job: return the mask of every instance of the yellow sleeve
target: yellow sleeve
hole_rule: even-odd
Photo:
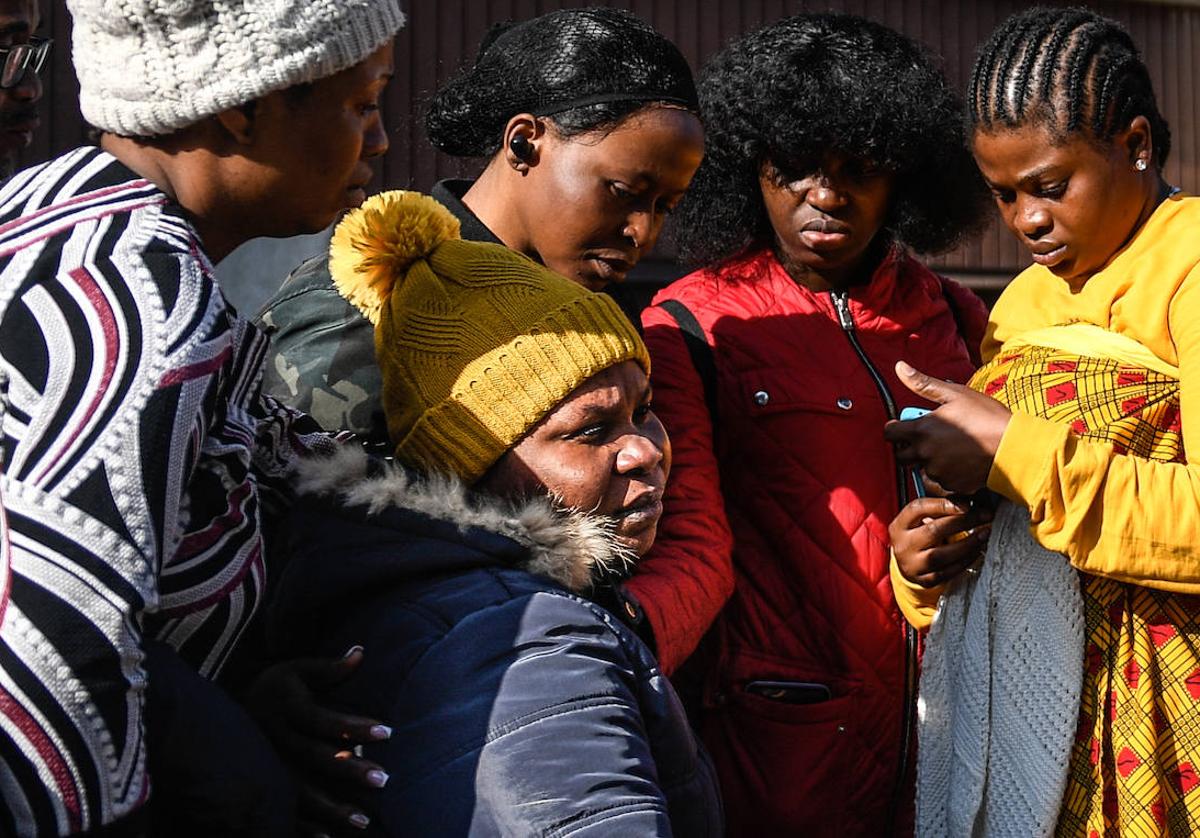
[[[932,621],[945,585],[929,588],[925,588],[904,578],[900,572],[894,556],[890,559],[890,576],[895,599],[902,614],[908,623],[918,630],[927,630]]]
[[[1034,538],[1047,549],[1063,553],[1081,571],[1158,589],[1190,594],[1200,593],[1200,465],[1153,462],[1115,452],[1111,445],[1077,438],[1067,428],[1038,417],[1015,413],[1001,442],[988,479],[989,487],[1030,510]],[[1200,453],[1200,282],[1194,272],[1171,301],[1168,320],[1172,339],[1179,354],[1184,451]]]

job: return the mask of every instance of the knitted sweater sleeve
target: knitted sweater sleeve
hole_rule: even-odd
[[[138,811],[149,795],[143,713],[143,618],[159,605],[159,572],[188,524],[183,497],[216,405],[217,380],[229,361],[231,344],[224,306],[189,230],[181,220],[163,221],[164,196],[142,180],[63,200],[0,240],[0,406],[0,456],[0,797],[0,835],[58,835],[93,830]]]
[[[1167,320],[1179,358],[1183,447],[1191,455],[1187,463],[1166,463],[1150,461],[1117,452],[1111,444],[1079,439],[1066,427],[1035,416],[1015,413],[1002,439],[987,483],[992,489],[1030,509],[1034,538],[1048,549],[1066,554],[1073,565],[1084,572],[1169,591],[1192,594],[1200,593],[1200,465],[1193,459],[1200,448],[1200,267],[1183,281],[1171,304]]]
[[[659,662],[665,672],[672,673],[693,652],[733,590],[732,537],[725,513],[713,440],[713,426],[702,385],[676,321],[664,310],[653,305],[644,312],[645,341],[651,356],[654,409],[671,436],[673,463],[664,502],[665,510],[654,546],[625,586],[641,604],[652,627]]]

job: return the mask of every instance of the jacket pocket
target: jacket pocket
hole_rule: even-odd
[[[737,440],[737,450],[727,454],[734,467],[721,475],[729,480],[732,494],[768,485],[791,505],[798,505],[794,520],[803,520],[807,503],[823,503],[818,496],[847,483],[848,472],[861,481],[863,472],[891,454],[881,435],[886,416],[876,391],[863,390],[854,376],[804,375],[777,370],[754,369],[743,372],[740,383],[740,410],[729,418],[734,425],[725,437]],[[868,466],[862,460],[864,454],[871,458]],[[731,503],[738,505],[743,502],[735,496]]]
[[[809,370],[806,375],[794,370],[757,368],[738,372],[740,410],[750,417],[764,417],[792,412],[827,415],[833,417],[852,417],[861,416],[863,409],[877,409],[878,395],[867,382],[857,381],[857,376],[849,377]]]
[[[718,708],[706,718],[705,737],[718,763],[730,823],[738,825],[737,833],[819,835],[844,819],[854,779],[846,775],[852,746],[848,728],[858,691],[856,683],[796,672],[794,663],[746,653],[731,661],[718,693]]]

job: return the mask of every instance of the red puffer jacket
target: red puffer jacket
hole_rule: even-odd
[[[713,271],[692,273],[662,291],[642,316],[653,365],[654,407],[673,439],[674,462],[657,543],[625,588],[646,610],[664,669],[671,673],[691,653],[714,618],[721,612],[706,648],[700,730],[718,766],[731,835],[881,835],[911,833],[913,792],[910,767],[916,672],[916,639],[899,614],[889,584],[887,526],[911,491],[911,478],[898,470],[882,426],[905,406],[929,406],[898,383],[893,364],[901,359],[937,377],[965,381],[987,321],[979,298],[898,251],[886,258],[867,285],[836,294],[811,292],[794,283],[768,250]],[[700,379],[676,319],[661,306],[667,299],[682,302],[700,324],[715,361],[716,437]]]

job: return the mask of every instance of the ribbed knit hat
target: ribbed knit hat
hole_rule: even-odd
[[[612,366],[631,359],[649,373],[649,357],[639,334],[610,297],[589,291],[516,252],[496,244],[461,241],[458,220],[436,200],[418,193],[397,191],[374,196],[338,224],[331,246],[330,269],[337,289],[375,325],[376,354],[383,378],[382,403],[398,460],[425,470],[457,475],[469,484],[475,482],[540,420],[586,380]]]
[[[99,129],[124,136],[165,135],[278,90],[330,76],[358,64],[394,37],[405,21],[398,0],[115,0],[66,0],[73,19],[73,59],[81,87],[80,102],[84,119]]]

